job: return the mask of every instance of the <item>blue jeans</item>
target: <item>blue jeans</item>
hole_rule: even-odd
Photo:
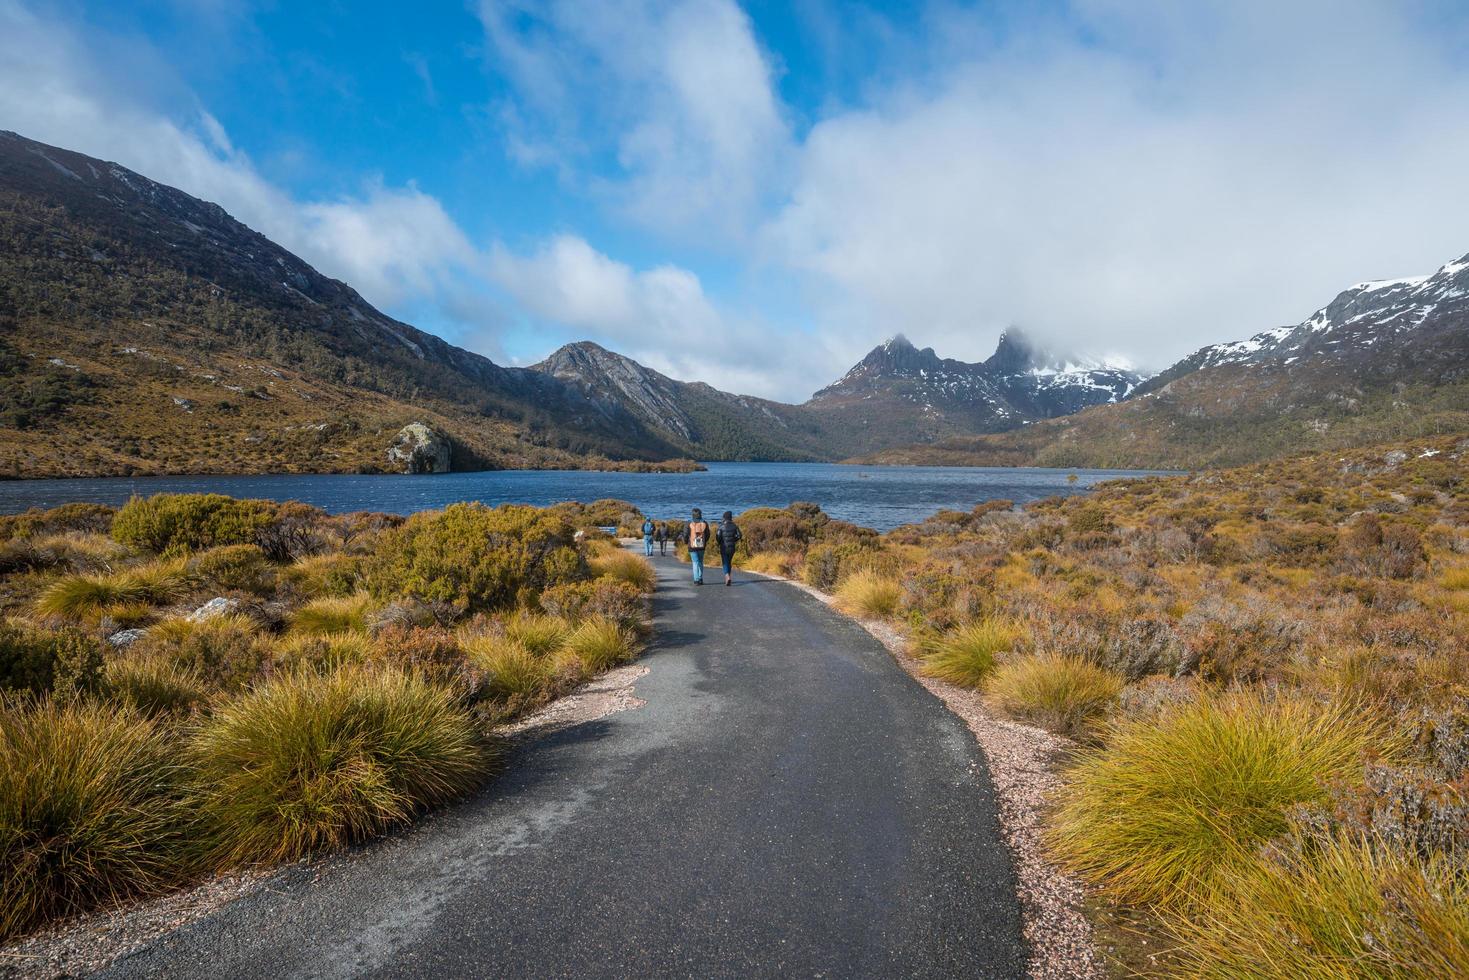
[[[724,575],[727,577],[731,576],[732,570],[733,552],[727,553],[721,551],[721,561]]]
[[[704,568],[703,568],[704,554],[703,550],[690,550],[689,554],[692,571],[693,582],[701,583],[703,579]]]
[[[652,556],[653,552],[653,535],[644,535],[645,553],[646,556]]]

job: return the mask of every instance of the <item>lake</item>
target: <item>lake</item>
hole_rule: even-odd
[[[737,513],[756,506],[784,507],[794,501],[815,501],[831,516],[884,531],[904,523],[917,522],[944,508],[966,510],[987,499],[1007,499],[1024,502],[1049,496],[1081,492],[1099,481],[1156,474],[1140,471],[1021,468],[870,467],[807,463],[710,463],[708,471],[681,475],[576,471],[494,471],[423,476],[348,475],[195,476],[15,481],[0,482],[0,514],[76,501],[121,505],[131,496],[171,492],[217,492],[233,496],[304,501],[334,513],[368,510],[405,514],[461,501],[510,502],[544,505],[567,500],[625,499],[656,518],[685,517],[692,505],[715,517],[727,509]]]

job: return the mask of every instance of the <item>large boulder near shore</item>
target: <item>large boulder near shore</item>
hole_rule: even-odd
[[[452,448],[448,438],[421,422],[414,422],[402,427],[387,451],[390,466],[401,472],[411,474],[446,473],[450,471]]]

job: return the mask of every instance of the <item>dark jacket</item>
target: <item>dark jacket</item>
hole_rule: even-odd
[[[742,533],[733,520],[721,520],[715,532],[715,537],[718,542],[720,552],[725,555],[733,554],[742,538]]]

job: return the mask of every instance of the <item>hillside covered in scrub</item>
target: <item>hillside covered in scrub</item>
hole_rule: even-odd
[[[379,834],[477,786],[501,764],[495,728],[634,655],[645,635],[653,569],[595,529],[642,520],[634,508],[617,500],[546,508],[461,504],[407,518],[362,513],[333,517],[308,506],[207,495],[162,495],[113,508],[80,504],[0,518],[0,892],[0,942],[70,916],[183,885],[227,869],[291,860]]]
[[[1185,476],[1110,482],[1083,496],[1046,500],[1020,508],[996,500],[879,534],[828,519],[811,504],[744,514],[744,567],[803,578],[857,617],[885,619],[906,629],[918,670],[982,692],[993,710],[1075,740],[1047,835],[1055,859],[1092,883],[1104,901],[1098,921],[1123,973],[1214,977],[1269,976],[1445,977],[1469,974],[1469,497],[1469,440],[1439,437]]]

